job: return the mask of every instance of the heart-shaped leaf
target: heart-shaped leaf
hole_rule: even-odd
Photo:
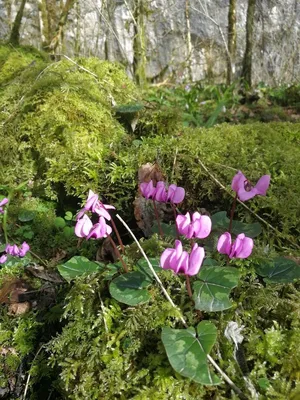
[[[151,297],[147,289],[144,289],[151,283],[145,274],[138,271],[128,272],[130,273],[123,274],[114,279],[110,284],[109,289],[111,296],[120,302],[128,305],[133,306],[143,303],[147,302]]]
[[[260,264],[255,266],[256,273],[264,277],[264,281],[270,283],[290,283],[300,278],[300,267],[295,261],[283,257],[279,257],[272,261],[268,261],[264,260]]]
[[[201,280],[197,280],[193,285],[194,292],[193,297],[195,304],[195,308],[199,310],[211,312],[220,311],[230,308],[232,304],[229,296],[231,289],[238,285],[239,277],[239,272],[236,268],[230,267],[208,266],[203,266],[197,276]]]
[[[78,276],[82,275],[86,273],[90,274],[98,270],[100,265],[96,263],[87,259],[87,258],[80,256],[74,256],[69,260],[65,263],[58,266],[58,270],[62,277],[69,282],[76,278]]]
[[[232,232],[236,235],[243,233],[248,237],[253,238],[257,237],[262,231],[261,225],[257,222],[250,224],[245,223],[238,221],[233,220],[232,227]],[[228,231],[230,221],[226,214],[226,211],[221,211],[211,216],[212,224],[212,229],[217,230],[223,232]]]
[[[197,327],[197,331],[192,327],[185,329],[173,329],[165,326],[162,330],[162,341],[164,346],[170,363],[174,370],[183,376],[187,377],[199,383],[206,385],[215,385],[220,383],[220,379],[213,373],[209,369],[207,362],[207,355],[213,347],[217,337],[217,328],[209,321],[201,321]]]
[[[153,277],[153,274],[149,267],[147,262],[144,257],[137,262],[137,266],[138,270],[147,276],[150,281],[152,281]],[[154,270],[159,273],[162,269],[160,266],[160,259],[158,258],[149,258],[149,260]]]
[[[19,212],[18,217],[19,221],[23,222],[27,222],[31,221],[35,218],[36,214],[36,211],[32,210],[28,210],[24,209]]]

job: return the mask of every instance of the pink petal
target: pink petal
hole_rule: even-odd
[[[229,258],[237,258],[237,254],[242,250],[243,245],[243,241],[245,237],[245,235],[243,234],[239,234],[236,238],[231,247],[231,252],[230,250]]]
[[[0,206],[2,206],[8,203],[9,199],[8,201],[8,198],[5,198],[0,201]]]
[[[193,224],[195,237],[202,239],[208,237],[211,231],[212,225],[211,218],[205,215],[201,215],[199,219],[195,219],[195,221]]]
[[[19,257],[24,257],[29,250],[30,250],[30,246],[25,242],[23,242],[20,248],[19,255]]]
[[[147,199],[148,199],[154,196],[156,190],[153,185],[153,181],[151,179],[149,183],[144,182],[141,184],[140,185],[140,189],[143,196]]]
[[[235,257],[240,258],[246,258],[250,256],[252,252],[254,245],[253,239],[251,238],[246,237],[243,239],[243,243],[242,247]]]
[[[221,235],[218,241],[217,248],[218,252],[222,254],[226,254],[229,255],[231,250],[231,235],[229,232],[225,232],[225,233]]]
[[[76,236],[81,237],[86,237],[89,233],[93,226],[92,222],[88,216],[86,215],[85,215],[79,220],[78,220],[75,226],[75,232]]]
[[[182,273],[186,274],[188,270],[189,262],[189,256],[187,252],[185,251],[183,251],[179,259],[177,260],[171,261],[171,264],[172,268],[176,274],[178,273]]]
[[[247,179],[241,171],[238,171],[238,172],[233,178],[231,185],[232,190],[236,192],[242,187],[244,187],[244,183]]]
[[[89,192],[88,198],[84,207],[86,211],[87,210],[90,210],[94,212],[93,208],[96,206],[98,199],[98,195],[96,194],[91,190]]]
[[[183,251],[183,247],[181,241],[179,240],[175,240],[175,251],[176,257],[178,260],[181,256]]]
[[[256,191],[257,189],[257,194],[264,196],[265,196],[268,188],[270,184],[270,179],[271,179],[270,175],[263,175],[258,181],[255,187]]]
[[[185,216],[183,215],[178,215],[176,218],[176,223],[180,234],[186,236],[187,238],[191,238],[193,234],[193,232],[190,232],[190,231],[189,227],[191,222],[190,215],[188,212]]]
[[[184,199],[185,195],[185,191],[184,188],[178,186],[174,193],[171,201],[175,204],[177,204],[181,203]]]
[[[170,258],[175,251],[174,249],[168,248],[166,249],[165,249],[160,258],[160,264],[163,269],[171,269],[170,264]]]
[[[0,264],[4,264],[7,260],[7,254],[6,256],[5,254],[1,256],[0,259]]]
[[[198,274],[198,273],[203,262],[203,260],[205,256],[205,252],[203,247],[199,247],[197,246],[199,245],[195,244],[194,245],[189,258],[189,266],[188,270],[185,274],[192,276]]]
[[[253,188],[249,191],[247,191],[243,188],[241,188],[238,192],[238,198],[242,201],[246,201],[254,197],[258,194],[256,188]]]
[[[159,202],[166,202],[167,200],[167,194],[165,186],[165,182],[161,181],[157,182],[155,195],[154,196],[155,200]]]
[[[108,220],[109,222],[111,219],[111,217],[108,211],[104,208],[100,202],[98,202],[96,206],[95,206],[93,211],[100,216],[101,216]]]

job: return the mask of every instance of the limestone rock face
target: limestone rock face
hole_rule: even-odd
[[[122,62],[131,76],[137,75],[143,69],[146,77],[154,82],[160,81],[172,76],[176,81],[210,79],[216,82],[224,81],[226,74],[226,50],[229,0],[189,0],[190,35],[192,47],[189,57],[187,43],[188,31],[185,12],[187,0],[78,0],[70,13],[63,41],[58,51],[72,56],[80,54],[84,56],[95,55],[103,59]],[[253,83],[262,81],[274,85],[294,82],[300,75],[300,3],[296,0],[258,0],[255,14],[253,66]],[[41,49],[42,35],[47,24],[45,15],[41,12],[42,6],[51,3],[58,20],[61,2],[57,0],[27,0],[21,31],[21,44],[30,44]],[[235,77],[239,77],[245,46],[245,31],[247,8],[247,0],[237,0],[237,45],[235,63]],[[0,39],[4,40],[8,37],[12,22],[16,14],[19,3],[12,0],[0,0]]]

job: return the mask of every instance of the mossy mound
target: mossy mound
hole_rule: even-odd
[[[135,101],[138,95],[135,86],[127,77],[124,70],[120,66],[94,58],[86,59],[82,58],[75,61],[65,59],[51,64],[35,51],[31,53],[27,50],[12,50],[1,46],[0,51],[0,104],[2,129],[0,135],[0,139],[4,146],[1,167],[4,171],[0,184],[13,184],[19,181],[33,179],[37,190],[43,188],[49,197],[56,198],[59,184],[62,184],[68,194],[82,195],[91,187],[95,189],[103,185],[107,170],[106,159],[122,145],[122,141],[126,140],[126,133],[123,127],[113,116],[113,106]]]

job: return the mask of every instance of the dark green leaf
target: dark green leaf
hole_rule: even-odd
[[[111,296],[120,302],[132,306],[147,302],[151,297],[147,289],[145,289],[150,283],[143,273],[136,271],[123,274],[113,280],[110,284],[109,289]]]
[[[247,224],[242,222],[233,220],[232,227],[232,232],[236,235],[241,234],[239,233],[244,233],[247,237],[254,238],[259,235],[262,231],[261,225],[257,222],[251,224]],[[230,221],[226,214],[226,211],[221,211],[211,216],[212,224],[212,229],[224,232],[228,231]]]
[[[197,276],[201,280],[194,281],[193,287],[194,291],[193,296],[195,303],[195,308],[204,311],[212,312],[225,310],[232,306],[229,296],[231,289],[237,286],[239,278],[239,272],[236,268],[230,267],[207,266],[203,266]]]
[[[99,269],[99,265],[95,262],[91,261],[84,257],[80,256],[74,256],[69,260],[65,263],[58,266],[58,270],[62,277],[69,282],[76,278],[77,276],[81,276],[82,274],[87,273],[89,274],[94,272],[98,270]]]
[[[152,281],[153,277],[153,274],[148,265],[147,261],[143,258],[137,262],[137,267],[139,270],[139,271],[143,273]],[[162,269],[160,266],[160,259],[158,258],[149,258],[149,260],[155,271],[159,273]]]
[[[279,257],[271,261],[261,261],[260,265],[255,265],[256,273],[264,277],[264,281],[270,283],[290,283],[300,278],[300,267],[297,263],[292,260],[283,257]]]
[[[65,215],[64,219],[68,221],[71,221],[73,217],[73,214],[69,211],[67,211]]]
[[[175,224],[171,224],[171,225],[163,223],[160,223],[162,230],[163,234],[166,236],[172,237],[176,237],[176,228]],[[152,227],[152,232],[155,233],[159,234],[159,231],[157,221],[155,221]]]
[[[218,266],[218,262],[216,260],[209,258],[205,258],[204,263],[203,261],[202,267],[205,266]]]
[[[65,227],[66,226],[66,222],[65,222],[64,218],[60,217],[56,217],[54,221],[54,224],[57,229],[61,229]]]
[[[197,382],[206,385],[214,385],[220,383],[220,379],[213,373],[209,370],[207,362],[207,355],[213,347],[217,337],[217,329],[210,321],[201,321],[197,327],[197,331],[192,327],[185,329],[173,329],[165,326],[162,330],[162,340],[170,363],[176,372]]]
[[[107,264],[107,265],[100,263],[98,263],[104,271],[102,274],[105,280],[111,280],[113,277],[115,275],[121,270],[122,266],[121,262],[117,262],[119,263]]]
[[[23,222],[27,222],[31,221],[35,218],[36,214],[37,213],[33,210],[21,210],[18,215],[18,217],[19,221]]]

